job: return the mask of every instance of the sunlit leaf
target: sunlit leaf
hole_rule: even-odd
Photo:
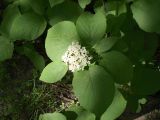
[[[40,80],[48,83],[54,83],[62,79],[66,73],[68,69],[67,65],[64,63],[60,61],[61,62],[53,62],[47,65],[42,72],[40,78]]]
[[[63,114],[56,112],[54,113],[48,113],[42,114],[39,116],[39,120],[67,120],[65,116]]]
[[[70,44],[74,41],[80,40],[79,39],[74,23],[67,21],[63,21],[58,23],[48,30],[47,38],[46,39],[45,46],[47,54],[52,61],[57,60],[61,61],[61,59],[63,55],[67,49],[69,45],[72,45]]]
[[[91,44],[91,45],[95,44],[98,40],[101,40],[105,33],[106,27],[106,19],[105,14],[103,9],[98,9],[95,14],[93,14],[86,12],[81,15],[78,19],[76,25],[77,30],[81,38],[81,41],[86,44]]]

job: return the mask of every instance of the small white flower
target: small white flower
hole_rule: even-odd
[[[68,49],[62,57],[62,61],[64,62],[69,66],[69,70],[73,72],[81,70],[85,70],[83,69],[90,64],[91,64],[90,61],[92,58],[92,57],[87,54],[89,54],[85,47],[81,47],[81,45],[77,42],[72,42],[72,43],[68,48]]]

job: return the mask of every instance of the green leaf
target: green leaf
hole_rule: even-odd
[[[156,32],[160,33],[160,18],[159,13],[160,9],[159,5],[160,7],[160,2],[159,0],[155,1],[151,0],[135,0],[132,5],[131,7],[133,14],[134,19],[135,19],[138,24],[140,28],[147,32]]]
[[[107,33],[110,33],[112,37],[113,36],[121,36],[121,33],[120,35],[122,25],[125,23],[126,15],[127,14],[122,14],[118,16],[115,16],[110,14],[108,15],[107,16],[107,31],[106,29]]]
[[[79,99],[80,105],[86,109],[96,114],[97,117],[100,117],[101,115],[111,103],[112,102],[115,90],[113,81],[111,77],[102,67],[95,65],[91,66],[90,66],[88,71],[81,71],[74,73],[73,83],[73,89],[75,93],[75,94]]]
[[[14,46],[12,42],[7,38],[2,36],[0,36],[0,54],[1,52],[0,57],[0,61],[3,61],[12,57]]]
[[[49,1],[43,0],[29,0],[29,3],[31,7],[36,13],[41,15],[45,14],[46,8],[47,8],[49,3],[47,2]],[[59,1],[60,1],[61,0],[59,0]]]
[[[65,1],[63,0],[49,0],[50,6],[52,7],[61,3]]]
[[[52,8],[48,8],[47,13],[47,14],[49,20],[49,24],[53,26],[54,25],[59,22],[66,20],[76,22],[77,19],[80,15],[82,11],[82,10],[79,6],[79,5],[72,1],[65,1],[64,3],[57,5]]]
[[[102,9],[98,9],[95,14],[93,14],[86,12],[81,15],[78,19],[76,25],[77,30],[81,38],[82,43],[89,44],[93,45],[94,44],[99,40],[101,40],[105,33],[106,27],[107,26],[106,23],[106,19],[105,14],[103,9],[101,8]]]
[[[64,63],[60,61],[61,62],[53,62],[47,65],[44,69],[40,77],[40,80],[48,83],[54,83],[62,79],[66,73],[68,69],[67,65]]]
[[[16,40],[23,40],[21,39],[28,40],[33,40],[40,36],[44,31],[46,27],[46,22],[44,18],[43,17],[31,12],[21,15],[18,8],[16,6],[12,5],[10,5],[10,6],[6,8],[2,23],[1,24],[1,30],[3,34],[7,36],[11,39]]]
[[[117,51],[112,51],[110,52],[109,52],[102,54],[102,60],[100,61],[100,65],[104,67],[105,69],[111,73],[113,77],[116,82],[122,84],[127,83],[132,80],[133,76],[133,69],[132,64],[128,58],[124,55],[121,53]]]
[[[48,0],[47,1],[45,0],[33,0],[35,1],[31,0],[16,0],[13,4],[18,6],[22,14],[32,11],[33,11],[38,14],[41,15],[43,15],[45,13],[47,6],[48,8],[49,2]]]
[[[34,48],[30,48],[26,46],[17,47],[19,46],[16,47],[17,52],[21,54],[26,56],[27,57],[28,57],[35,67],[35,68],[41,72],[42,72],[43,68],[44,70],[45,65],[45,61],[43,57],[43,56],[40,55]]]
[[[60,22],[55,25],[51,28],[49,29],[46,40],[45,45],[46,50],[47,54],[52,61],[57,60],[61,61],[61,59],[63,55],[71,44],[73,42],[79,40],[79,38],[74,23],[67,21],[62,21],[64,22]]]
[[[92,1],[90,0],[78,0],[80,6],[84,9],[86,6],[87,5]]]
[[[52,113],[48,113],[42,114],[39,116],[39,120],[67,120],[65,116],[63,114],[56,112]]]
[[[33,40],[40,36],[44,31],[46,27],[46,22],[44,18],[34,13],[27,13],[22,15],[21,15],[15,18],[13,23],[10,29],[10,37],[15,40],[19,40],[23,39],[28,40]]]
[[[79,116],[78,116],[76,120],[95,120],[95,118],[96,118],[94,114],[87,111],[82,112]]]
[[[115,95],[113,100],[112,103],[104,113],[101,117],[101,120],[116,120],[116,118],[120,116],[124,111],[126,107],[127,102],[126,101],[121,93],[116,89]]]
[[[1,23],[1,27],[0,25],[1,32],[7,36],[9,36],[9,32],[14,21],[14,19],[21,15],[19,10],[17,6],[13,5],[10,5],[4,10],[3,19]]]
[[[107,37],[103,39],[102,40],[97,42],[93,47],[96,51],[98,53],[102,53],[107,51],[111,49],[118,40],[118,38],[116,37],[111,37],[107,38]]]
[[[144,95],[149,95],[153,94],[159,90],[160,90],[160,79],[159,81],[160,76],[160,72],[158,71],[156,71],[152,69],[140,67],[139,66],[138,64],[135,68],[134,78],[131,83],[131,87],[133,92],[137,94]]]
[[[105,4],[106,12],[107,14],[118,15],[122,14],[127,12],[127,9],[126,4],[124,0],[118,0],[116,1],[110,1]]]

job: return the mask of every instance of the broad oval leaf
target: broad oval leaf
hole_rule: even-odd
[[[110,38],[105,38],[97,42],[93,47],[96,51],[98,53],[102,53],[107,51],[111,49],[115,44],[118,40],[118,37],[108,37]]]
[[[68,69],[67,65],[64,63],[60,61],[61,62],[59,62],[55,61],[57,62],[53,62],[47,65],[42,72],[40,78],[40,80],[48,83],[54,83],[62,79],[66,73]]]
[[[80,114],[79,115],[76,120],[95,120],[95,118],[96,118],[94,114],[89,112],[90,111],[84,111]]]
[[[160,7],[160,1],[158,0],[157,1],[151,0],[137,0],[133,1],[133,3],[131,7],[133,14],[133,16],[136,21],[140,27],[142,29],[146,31],[147,32],[156,32],[160,33],[160,18],[159,13],[160,9],[159,5]]]
[[[100,65],[104,67],[105,69],[111,73],[113,77],[116,82],[121,84],[126,83],[132,80],[133,76],[133,69],[132,64],[128,58],[124,55],[121,53],[117,51],[112,51],[102,54],[102,60],[100,61]]]
[[[88,71],[81,71],[74,73],[73,83],[73,89],[75,93],[75,94],[78,98],[81,106],[90,111],[96,114],[97,117],[100,117],[101,115],[107,108],[111,103],[113,99],[114,93],[115,92],[114,83],[112,78],[101,66],[93,65],[94,66],[90,66]]]
[[[106,23],[106,19],[104,10],[101,8],[102,9],[98,9],[95,14],[93,14],[86,12],[81,15],[78,19],[76,25],[77,30],[80,36],[81,40],[84,44],[89,44],[93,45],[94,44],[99,40],[101,40],[105,33],[106,27],[107,26]]]
[[[52,113],[48,113],[42,114],[39,116],[39,120],[67,120],[65,116],[63,114],[56,112]]]
[[[111,105],[110,105],[101,117],[101,120],[116,120],[116,118],[120,116],[124,111],[126,107],[127,102],[124,98],[122,94],[117,90],[119,89],[116,89],[115,95]]]
[[[82,12],[82,10],[79,6],[79,5],[72,1],[68,1],[68,0],[64,2],[64,3],[57,5],[52,8],[48,8],[47,13],[48,18],[49,20],[49,24],[53,26],[54,25],[59,22],[66,20],[76,22],[76,21]]]
[[[74,23],[67,21],[62,21],[64,22],[60,22],[55,25],[51,28],[49,29],[46,40],[45,45],[46,51],[48,56],[52,61],[57,60],[61,61],[61,59],[63,55],[67,49],[69,45],[71,45],[72,42],[79,40],[79,38]]]
[[[31,12],[32,13],[28,13],[21,15],[17,16],[14,20],[14,21],[11,26],[9,33],[10,33],[10,37],[15,40],[19,40],[23,39],[28,40],[33,40],[40,36],[44,31],[46,27],[46,22],[44,18],[36,14]]]
[[[22,15],[19,10],[17,6],[15,5],[9,5],[6,9],[4,13],[3,21],[2,21],[1,25],[1,29],[2,33],[10,38],[10,39],[15,40],[23,40],[21,39],[28,40],[33,40],[40,36],[44,31],[46,27],[46,22],[44,18],[43,17],[36,14],[32,12],[26,13]]]
[[[0,61],[3,61],[12,57],[14,46],[12,42],[7,38],[2,36],[0,36],[0,54],[1,52],[0,57]]]
[[[4,10],[3,19],[1,23],[1,27],[0,25],[1,31],[2,33],[7,35],[8,36],[9,36],[9,32],[14,21],[14,19],[21,15],[19,10],[17,6],[13,5],[8,5],[8,7]]]
[[[84,9],[86,6],[87,5],[92,1],[90,0],[78,0],[80,6]]]
[[[142,95],[149,95],[153,94],[159,90],[160,90],[160,72],[152,69],[140,67],[138,67],[139,65],[135,67],[134,78],[131,83],[131,88],[134,93]]]

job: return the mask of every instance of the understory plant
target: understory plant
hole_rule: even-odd
[[[159,15],[160,7],[160,0],[155,1],[151,0],[79,0],[77,1],[71,0],[6,0],[8,5],[4,11],[3,18],[0,28],[1,33],[0,42],[4,43],[0,44],[0,48],[2,52],[0,59],[2,61],[12,57],[14,45],[15,42],[15,52],[27,56],[33,63],[36,68],[41,72],[40,79],[41,81],[52,84],[62,80],[68,73],[73,74],[72,84],[74,93],[78,100],[79,104],[74,104],[65,108],[62,112],[46,113],[40,115],[39,120],[115,120],[123,113],[127,105],[132,111],[137,112],[141,110],[141,104],[145,104],[145,99],[148,95],[152,95],[160,90],[160,73],[158,67],[158,63],[155,57],[159,42],[160,24],[160,19]],[[44,58],[35,50],[34,46],[35,42],[40,37],[45,36],[45,51],[51,62],[44,68],[45,64]],[[18,41],[22,41],[22,45],[16,45]],[[4,51],[8,48],[6,52]]]

